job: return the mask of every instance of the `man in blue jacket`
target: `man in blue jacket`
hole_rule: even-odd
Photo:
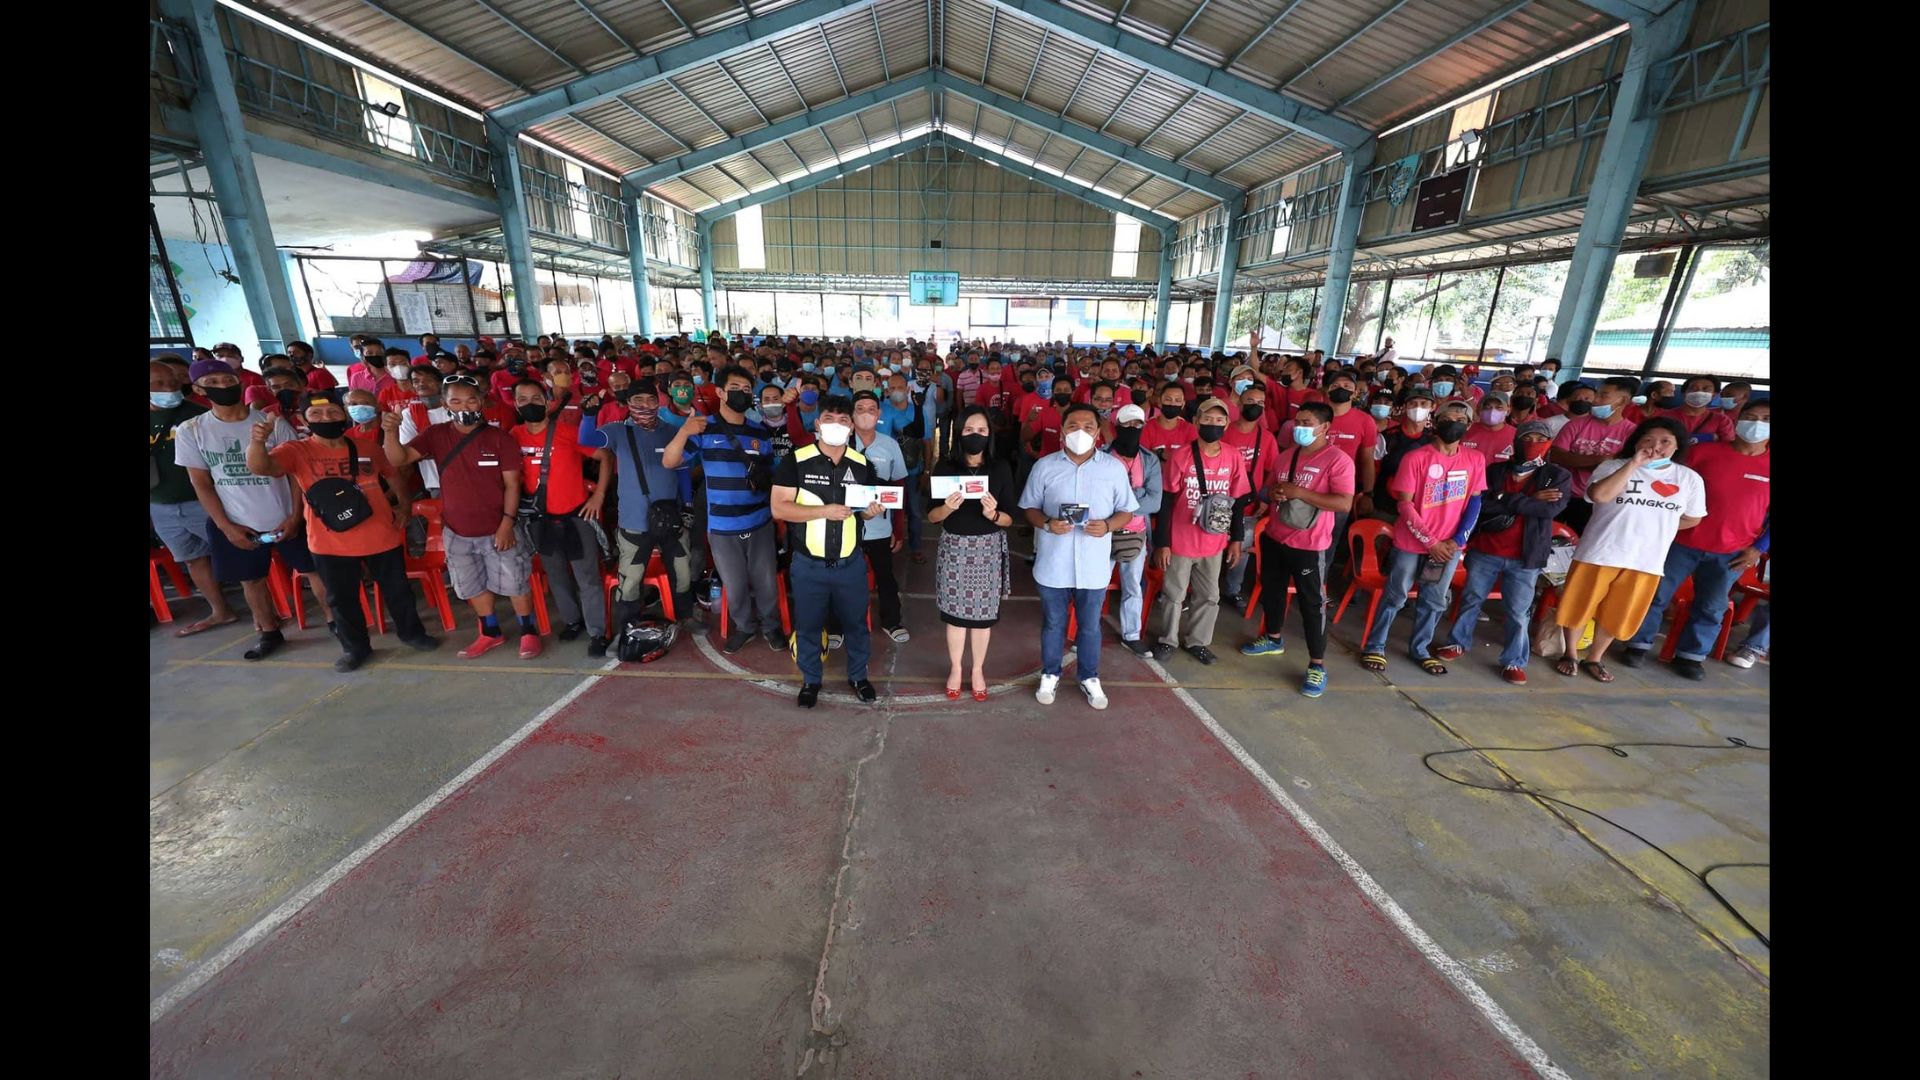
[[[1434,656],[1443,662],[1458,658],[1470,649],[1480,610],[1493,588],[1501,591],[1506,621],[1505,642],[1499,662],[1507,682],[1524,686],[1529,652],[1529,621],[1535,589],[1550,552],[1554,519],[1568,506],[1571,473],[1546,459],[1553,440],[1550,426],[1535,420],[1519,427],[1511,460],[1488,466],[1480,517],[1466,550],[1467,578],[1449,643],[1436,650]]]

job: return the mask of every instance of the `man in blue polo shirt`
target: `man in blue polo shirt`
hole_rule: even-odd
[[[728,596],[730,629],[722,651],[735,654],[758,632],[775,651],[785,651],[789,645],[778,612],[776,544],[770,506],[772,447],[767,429],[747,421],[746,412],[753,407],[753,376],[739,366],[728,366],[716,376],[722,396],[717,419],[710,420],[696,412],[685,418],[661,457],[662,468],[675,469],[689,463],[702,466],[705,476],[708,539],[714,565]]]
[[[618,485],[617,562],[618,584],[610,632],[616,640],[626,624],[640,613],[645,573],[654,551],[659,550],[667,574],[677,621],[690,627],[693,613],[691,550],[694,545],[679,512],[691,497],[690,468],[666,469],[660,464],[675,430],[660,423],[659,390],[653,378],[647,375],[634,383],[626,400],[629,415],[622,421],[597,430],[591,438],[582,437],[581,446],[604,450],[602,484],[609,480],[605,468],[609,456]],[[651,506],[657,502],[673,504],[672,530],[664,535],[652,531]]]
[[[924,557],[921,552],[923,523],[926,515],[925,497],[921,489],[921,477],[933,433],[933,416],[935,408],[924,389],[918,394],[912,392],[910,379],[905,370],[895,367],[889,377],[885,400],[881,402],[879,429],[898,443],[905,466],[907,546],[915,563],[924,563]]]

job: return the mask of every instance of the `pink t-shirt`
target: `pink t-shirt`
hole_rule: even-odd
[[[1223,553],[1232,537],[1204,532],[1193,522],[1203,496],[1202,482],[1193,464],[1193,449],[1190,443],[1169,447],[1163,472],[1164,490],[1173,496],[1164,503],[1161,513],[1171,514],[1171,550],[1174,555],[1192,558],[1203,558]],[[1236,498],[1252,491],[1243,456],[1230,447],[1223,446],[1217,456],[1203,458],[1205,494],[1224,494]]]
[[[1479,452],[1491,463],[1507,461],[1511,457],[1517,429],[1511,425],[1503,424],[1497,427],[1489,427],[1476,421],[1462,439],[1462,446]]]
[[[1283,479],[1318,494],[1353,494],[1356,489],[1356,472],[1354,462],[1330,444],[1315,454],[1300,452],[1297,461],[1293,448],[1272,456],[1265,471],[1259,475],[1259,486],[1264,494],[1275,481]],[[1281,522],[1276,514],[1268,514],[1263,532],[1281,545],[1305,551],[1322,551],[1331,547],[1336,514],[1323,509],[1312,526],[1304,530],[1294,529]]]
[[[1184,419],[1178,420],[1170,431],[1162,427],[1163,418],[1154,415],[1142,426],[1141,449],[1156,452],[1175,446],[1187,446],[1198,437],[1197,429],[1191,422]]]
[[[1270,462],[1278,448],[1275,437],[1256,421],[1253,432],[1240,432],[1236,423],[1229,423],[1222,439],[1223,444],[1238,450],[1245,461],[1250,482],[1271,468]]]
[[[1357,462],[1360,453],[1372,449],[1379,436],[1379,426],[1369,412],[1357,402],[1344,413],[1334,416],[1330,423],[1329,442],[1351,460]]]
[[[1470,498],[1486,489],[1486,459],[1478,452],[1460,448],[1451,457],[1431,445],[1416,447],[1403,457],[1390,489],[1395,492],[1412,492],[1411,502],[1399,502],[1400,516],[1395,522],[1393,539],[1396,549],[1412,552],[1425,552],[1429,546],[1419,541],[1408,526],[1409,515],[1418,521],[1423,532],[1435,541],[1453,539]]]
[[[1616,424],[1596,419],[1589,415],[1573,418],[1564,425],[1552,444],[1554,448],[1566,450],[1574,454],[1611,456],[1618,452],[1634,429],[1634,425],[1628,421]],[[1584,497],[1593,469],[1589,468],[1571,468],[1572,482],[1571,498]]]

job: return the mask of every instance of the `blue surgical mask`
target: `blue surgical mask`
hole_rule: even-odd
[[[1614,411],[1613,406],[1596,404],[1592,408],[1590,413],[1594,418],[1604,420],[1610,418]]]
[[[150,392],[150,402],[153,407],[164,409],[176,408],[184,402],[184,394],[179,391]]]
[[[1767,442],[1770,438],[1770,422],[1766,421],[1751,420],[1738,422],[1735,426],[1737,436],[1742,442],[1753,443]]]
[[[1234,381],[1233,386],[1233,390],[1235,394],[1240,394],[1245,392],[1253,385],[1251,380],[1243,379]]]
[[[1655,459],[1647,463],[1646,467],[1653,469],[1663,469],[1672,463],[1672,457]]]
[[[1376,420],[1383,420],[1390,417],[1392,409],[1391,405],[1383,404],[1378,404],[1370,407],[1369,412]]]
[[[817,390],[809,388],[801,391],[797,398],[802,405],[810,408],[815,405],[819,398],[819,394]]]
[[[1295,426],[1292,430],[1293,441],[1300,447],[1309,446],[1317,439],[1318,429]]]
[[[1044,379],[1036,379],[1035,388],[1035,392],[1041,396],[1049,396],[1054,379],[1050,378]]]
[[[1443,398],[1451,394],[1454,388],[1454,382],[1442,380],[1431,383],[1431,388],[1433,392]]]
[[[374,406],[356,404],[347,406],[347,411],[352,421],[356,424],[364,424],[376,419],[379,410]]]
[[[829,377],[834,375],[836,368],[834,365],[826,365],[822,370],[822,374]]]
[[[703,375],[697,373],[692,376],[693,385],[700,386],[705,384],[706,380]]]
[[[802,371],[809,373],[814,373],[818,370],[816,364],[812,362],[807,362],[802,365]]]

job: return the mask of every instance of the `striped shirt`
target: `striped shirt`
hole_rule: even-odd
[[[749,423],[736,425],[717,419],[710,420],[704,432],[686,440],[687,462],[700,464],[704,468],[709,532],[722,534],[748,532],[772,522],[768,493],[754,491],[748,479],[749,463],[761,462],[771,471],[773,458],[769,434],[764,427]]]

